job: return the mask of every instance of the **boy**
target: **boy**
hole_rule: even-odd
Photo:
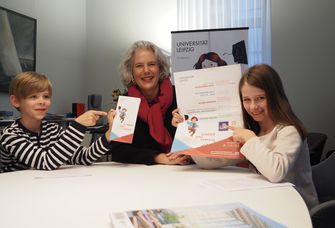
[[[101,111],[88,111],[75,119],[65,130],[57,124],[43,120],[51,104],[52,86],[50,82],[46,76],[35,72],[24,72],[17,75],[12,81],[9,88],[10,102],[20,113],[21,117],[12,124],[4,129],[0,134],[0,162],[4,171],[11,171],[29,169],[48,170],[52,170],[56,169],[65,163],[70,164],[90,165],[105,153],[110,150],[110,133],[115,112],[113,109],[108,113]],[[95,125],[97,120],[102,116],[107,116],[109,125],[109,128],[104,135],[98,139],[88,148],[81,146],[82,141],[85,133],[86,127]]]

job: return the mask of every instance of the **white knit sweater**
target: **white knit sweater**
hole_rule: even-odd
[[[263,136],[252,138],[245,143],[241,149],[241,153],[257,168],[257,170],[271,182],[289,182],[295,185],[296,188],[306,203],[309,209],[318,204],[317,194],[313,183],[308,146],[306,140],[303,142],[297,130],[294,126],[287,126],[277,125],[270,133]]]

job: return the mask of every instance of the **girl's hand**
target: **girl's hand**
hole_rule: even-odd
[[[183,122],[184,120],[183,116],[179,114],[179,110],[178,108],[172,111],[172,113],[173,117],[171,121],[172,126],[177,127],[179,123]]]
[[[229,129],[233,131],[233,139],[235,142],[239,142],[242,145],[251,138],[256,137],[256,135],[253,131],[243,128],[236,127],[232,126],[229,126]]]

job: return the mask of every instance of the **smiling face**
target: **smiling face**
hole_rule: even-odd
[[[245,82],[241,88],[241,90],[243,106],[249,115],[256,121],[260,123],[265,122],[267,122],[271,120],[269,116],[268,110],[267,99],[265,91],[259,88],[252,86]]]
[[[158,94],[159,90],[159,76],[160,72],[159,65],[157,61],[156,57],[153,51],[149,49],[144,49],[140,48],[135,51],[133,59],[133,63],[132,72],[134,80],[136,84],[139,88],[145,97],[150,100],[155,99]]]
[[[23,123],[25,122],[29,123],[30,122],[40,122],[45,116],[51,104],[51,98],[50,94],[48,90],[31,94],[24,98],[19,99],[15,95],[11,95],[10,99],[13,106],[19,109],[21,113],[21,119]]]

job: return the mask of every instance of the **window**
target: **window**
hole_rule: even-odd
[[[212,29],[224,28],[249,27],[248,54],[248,60],[249,66],[259,63],[266,63],[271,64],[271,35],[270,0],[178,0],[177,18],[178,30],[189,30]]]

